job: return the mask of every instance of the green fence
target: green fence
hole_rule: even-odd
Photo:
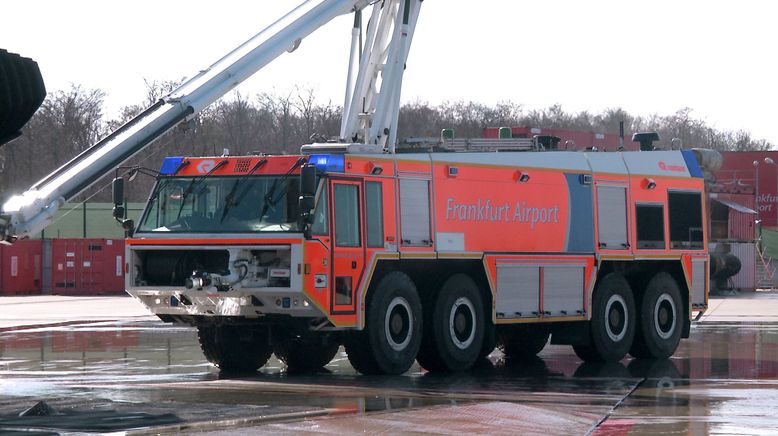
[[[124,238],[124,230],[112,216],[113,205],[109,203],[65,203],[56,213],[52,224],[36,237],[53,238],[96,238],[119,239]],[[127,217],[137,221],[144,207],[144,203],[127,203]]]

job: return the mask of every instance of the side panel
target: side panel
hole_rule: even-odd
[[[507,263],[497,263],[496,268],[496,293],[498,297],[495,302],[497,319],[532,318],[538,317],[540,309],[540,268],[532,265],[519,265]]]
[[[568,316],[583,315],[585,311],[583,293],[585,281],[585,264],[577,265],[548,265],[543,267],[543,313],[547,316]]]
[[[484,262],[495,300],[493,320],[498,323],[540,322],[586,320],[588,311],[588,300],[596,273],[594,256],[541,256],[492,254],[484,256]]]
[[[431,224],[429,203],[429,181],[418,179],[399,179],[401,241],[402,247],[430,247],[432,243],[430,223]]]
[[[439,250],[446,252],[509,252],[562,253],[568,250],[577,251],[587,249],[587,222],[572,223],[569,179],[563,171],[532,168],[500,168],[453,162],[436,162],[434,169],[434,211],[436,236]],[[568,242],[581,229],[582,239]],[[587,210],[581,209],[585,219]],[[549,154],[546,158],[550,160],[553,156]],[[576,173],[571,179],[578,179]]]
[[[694,309],[707,308],[708,302],[708,291],[707,293],[709,276],[709,261],[704,258],[693,258],[691,264],[692,275],[691,280],[691,307]]]
[[[569,222],[567,233],[567,244],[566,248],[568,252],[593,252],[595,248],[594,245],[594,227],[593,198],[591,176],[587,174],[572,174],[565,174],[570,202],[570,210],[571,218]]]
[[[331,305],[329,289],[330,273],[329,263],[331,258],[328,245],[329,243],[329,236],[317,237],[321,240],[313,240],[305,241],[303,251],[303,288],[305,293],[314,305],[323,313],[329,313],[330,303]]]
[[[600,249],[615,250],[625,250],[629,248],[627,228],[627,191],[626,187],[620,186],[598,185],[597,190],[598,232],[598,246]]]

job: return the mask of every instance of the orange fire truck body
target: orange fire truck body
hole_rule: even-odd
[[[706,308],[708,262],[703,178],[691,151],[600,153],[563,152],[368,154],[331,154],[304,156],[178,158],[176,177],[240,178],[259,165],[253,176],[299,174],[299,163],[306,160],[318,168],[317,210],[323,208],[323,224],[306,239],[300,232],[239,234],[143,232],[141,228],[128,242],[127,269],[127,289],[165,320],[191,320],[195,317],[232,316],[255,318],[271,315],[326,319],[331,329],[364,329],[368,295],[383,276],[392,271],[402,271],[414,280],[422,301],[437,279],[462,271],[483,285],[483,299],[493,324],[550,323],[590,320],[593,290],[608,271],[621,271],[636,289],[661,270],[673,275],[682,294],[684,331],[687,336],[692,311]],[[290,253],[287,270],[272,272],[289,278],[287,287],[246,285],[223,288],[184,289],[183,282],[167,287],[142,286],[135,272],[144,269],[139,252],[164,249],[199,250],[245,247],[250,250],[277,247]],[[334,199],[332,192],[346,193]]]
[[[707,224],[702,163],[708,154],[698,150],[635,152],[554,152],[560,139],[545,135],[529,138],[484,138],[460,141],[444,130],[428,153],[405,153],[396,146],[402,82],[422,0],[307,0],[262,31],[189,79],[100,141],[3,204],[0,214],[0,242],[12,242],[43,231],[63,204],[81,194],[115,168],[112,215],[128,233],[125,271],[127,291],[163,320],[196,326],[204,356],[223,370],[256,371],[274,354],[292,369],[318,369],[329,363],[343,344],[356,371],[373,374],[400,374],[417,362],[431,372],[466,370],[499,345],[508,358],[536,355],[548,341],[571,345],[583,360],[617,361],[625,356],[665,358],[673,354],[681,338],[689,335],[692,311],[706,309],[708,288]],[[303,145],[300,156],[168,157],[158,172],[140,167],[118,167],[175,127],[190,124],[202,110],[282,54],[294,51],[304,38],[334,18],[353,13],[346,90],[339,133],[331,142]],[[140,174],[158,177],[139,222],[126,217],[124,182]],[[635,133],[642,150],[652,150],[657,133]],[[406,143],[427,148],[425,138]]]

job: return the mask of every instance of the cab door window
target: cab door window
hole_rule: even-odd
[[[335,242],[337,246],[344,247],[360,247],[359,208],[358,187],[355,185],[337,184],[333,186],[334,194],[335,222]]]

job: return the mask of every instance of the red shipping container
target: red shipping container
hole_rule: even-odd
[[[105,262],[103,270],[104,275],[103,280],[104,285],[113,293],[117,293],[121,294],[125,292],[124,255],[125,257],[125,243],[124,239],[106,239],[104,247],[104,256]]]
[[[753,209],[758,211],[763,227],[771,228],[778,227],[778,151],[764,151],[722,152],[723,162],[721,169],[714,174],[715,183],[711,188],[711,192],[759,195]]]
[[[95,295],[120,294],[124,292],[124,276],[123,272],[124,240],[89,239],[57,239],[52,241],[52,293],[63,295]]]
[[[40,294],[42,289],[42,242],[38,240],[20,240],[11,245],[0,245],[0,295],[36,294]]]

